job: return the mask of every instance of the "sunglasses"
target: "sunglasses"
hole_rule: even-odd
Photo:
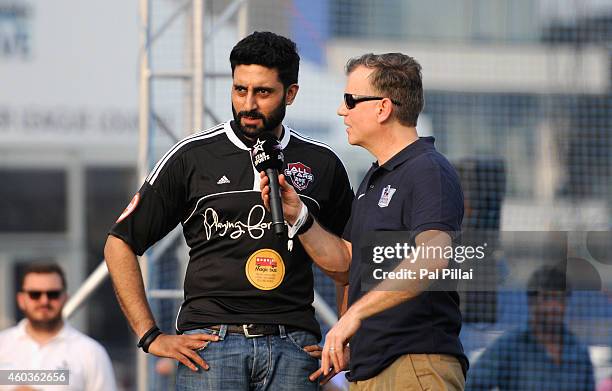
[[[347,109],[353,109],[358,103],[367,101],[380,100],[385,99],[384,97],[370,96],[366,96],[344,93],[344,101]],[[401,103],[394,100],[390,99],[392,103],[399,106]]]
[[[28,291],[24,291],[29,297],[30,299],[34,300],[38,300],[41,298],[42,294],[45,294],[49,300],[57,300],[62,295],[63,291],[64,290],[54,290],[44,291],[34,290],[30,290]]]

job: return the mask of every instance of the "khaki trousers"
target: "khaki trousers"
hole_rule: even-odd
[[[449,355],[433,354],[406,354],[397,359],[381,373],[370,379],[350,383],[350,391],[393,391],[397,390],[406,391],[464,391],[465,380],[460,363],[457,358]]]

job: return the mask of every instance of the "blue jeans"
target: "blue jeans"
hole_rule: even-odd
[[[222,390],[237,391],[289,390],[296,391],[318,391],[318,382],[310,382],[308,376],[319,368],[318,361],[303,350],[304,346],[317,344],[316,335],[306,331],[285,332],[284,326],[279,326],[280,335],[274,335],[251,338],[247,338],[243,335],[227,333],[227,326],[223,325],[220,330],[203,329],[191,330],[185,334],[195,334],[202,333],[219,335],[219,341],[210,343],[198,353],[208,364],[210,368],[207,372],[201,368],[195,373],[179,362],[177,373],[176,388],[180,391]]]

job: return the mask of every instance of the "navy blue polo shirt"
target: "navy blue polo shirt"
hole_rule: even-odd
[[[463,195],[458,174],[448,160],[434,148],[434,137],[422,137],[405,148],[381,166],[375,162],[360,185],[353,203],[351,216],[343,235],[344,239],[351,242],[353,250],[350,272],[349,307],[367,293],[362,287],[361,274],[362,263],[361,249],[369,234],[378,231],[410,231],[416,234],[429,230],[460,231],[463,215]],[[412,299],[364,320],[360,328],[350,341],[351,349],[350,372],[346,377],[351,381],[364,380],[374,377],[404,354],[446,354],[458,357],[465,371],[468,363],[458,336],[462,325],[459,307],[459,297],[456,291],[427,291]]]

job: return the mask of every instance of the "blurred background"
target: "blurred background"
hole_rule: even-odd
[[[240,38],[254,31],[269,30],[296,40],[302,58],[298,99],[287,111],[286,123],[302,133],[329,143],[346,162],[355,188],[374,159],[365,151],[347,144],[344,126],[336,114],[344,89],[344,65],[348,58],[362,54],[399,51],[415,57],[423,67],[426,104],[417,127],[420,135],[435,135],[437,148],[459,168],[466,197],[465,230],[486,230],[491,248],[490,260],[475,271],[488,289],[474,287],[462,289],[464,325],[461,337],[472,363],[498,336],[526,322],[528,306],[523,284],[542,258],[566,262],[568,270],[583,271],[589,280],[569,299],[565,320],[569,328],[588,349],[597,384],[612,375],[612,331],[610,225],[612,221],[612,0],[193,0],[107,0],[101,3],[72,0],[0,0],[0,328],[11,326],[21,318],[14,299],[17,275],[26,262],[57,261],[67,270],[69,292],[75,295],[102,261],[106,232],[138,189],[144,174],[169,147],[184,136],[231,118],[229,51]],[[70,309],[70,322],[102,343],[110,353],[121,389],[136,390],[139,376],[146,390],[169,389],[172,380],[164,377],[152,358],[137,372],[135,341],[117,304],[110,283],[99,268],[99,279],[82,293],[83,304]],[[180,301],[187,253],[179,231],[175,231],[149,252],[146,262],[151,302],[162,329],[171,332]],[[315,269],[322,304],[335,305],[333,285]],[[562,255],[545,249],[562,246]]]

